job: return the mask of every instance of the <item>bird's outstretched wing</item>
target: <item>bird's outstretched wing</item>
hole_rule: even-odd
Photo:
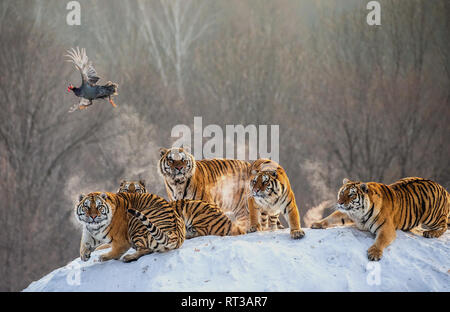
[[[75,104],[70,108],[68,112],[71,113],[79,109],[83,109],[90,105],[91,105],[90,101],[86,99],[82,98],[81,98],[80,102]]]
[[[85,49],[83,47],[81,50],[77,47],[76,49],[72,48],[72,49],[67,51],[67,56],[71,59],[67,61],[74,63],[76,68],[80,71],[82,78],[82,84],[87,82],[93,86],[100,78],[92,64],[88,59]]]

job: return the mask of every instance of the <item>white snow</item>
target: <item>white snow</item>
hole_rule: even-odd
[[[98,262],[98,256],[108,250],[95,251],[88,262],[82,262],[79,257],[67,265],[52,272],[41,279],[30,284],[24,291],[446,291],[450,291],[450,230],[438,239],[427,239],[412,233],[397,231],[397,238],[385,251],[380,262],[369,262],[365,252],[374,242],[373,234],[362,232],[353,227],[340,227],[325,230],[305,229],[306,235],[303,239],[295,240],[290,238],[288,229],[271,232],[260,232],[234,237],[222,237],[208,236],[186,240],[181,248],[170,252],[147,255],[132,263],[124,263],[120,261]]]

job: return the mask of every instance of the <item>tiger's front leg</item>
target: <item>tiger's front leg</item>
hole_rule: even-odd
[[[80,245],[80,257],[82,261],[88,261],[90,258],[91,252],[94,251],[99,244],[96,241],[87,230],[83,229],[82,237]]]
[[[249,198],[248,201],[249,216],[250,222],[250,226],[247,232],[250,233],[258,231],[261,231],[262,229],[260,222],[259,223],[260,217],[260,210],[256,208],[256,205],[253,198]]]
[[[303,237],[304,237],[305,233],[301,228],[300,223],[300,219],[298,209],[296,205],[291,205],[287,207],[286,206],[285,211],[286,211],[285,216],[288,221],[289,219],[290,234],[292,239],[299,239]]]
[[[384,249],[396,238],[396,234],[395,227],[390,220],[385,222],[385,223],[379,230],[376,236],[375,243],[367,250],[368,259],[372,261],[377,261],[381,259]]]
[[[340,211],[336,211],[331,214],[325,218],[319,221],[312,223],[311,228],[314,229],[324,229],[333,226],[349,224],[353,223],[353,222],[348,216],[348,215]]]

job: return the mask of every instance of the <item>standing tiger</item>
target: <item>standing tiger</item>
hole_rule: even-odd
[[[177,200],[177,201],[168,202],[183,220],[186,228],[186,238],[188,239],[199,236],[211,235],[224,236],[231,236],[245,234],[246,232],[242,227],[229,219],[218,206],[212,203],[205,202],[198,200]],[[123,180],[118,192],[126,192],[130,193],[141,192],[146,192],[145,186],[145,182],[142,180],[138,182]]]
[[[278,228],[277,222],[279,214],[282,213],[288,221],[290,229],[290,234],[292,238],[297,239],[302,238],[305,234],[300,225],[300,217],[293,190],[291,188],[287,175],[282,167],[277,163],[271,160],[265,159],[261,159],[254,161],[251,167],[250,192],[249,204],[250,224],[249,232],[253,232],[267,227],[267,215],[269,219],[269,228],[274,230]]]
[[[135,248],[135,253],[124,256],[123,261],[128,262],[136,260],[142,256],[156,251],[161,252],[178,248],[183,244],[185,237],[185,227],[183,221],[165,199],[152,194],[106,193],[94,192],[87,195],[80,195],[79,202],[76,208],[76,214],[79,221],[83,226],[83,230],[80,248],[80,256],[83,261],[87,261],[90,257],[91,252],[98,246],[102,244],[110,244],[111,250],[107,253],[100,256],[100,261],[105,261],[113,259],[118,259],[131,247]]]
[[[248,215],[247,200],[250,163],[245,161],[228,159],[213,159],[195,160],[193,155],[187,152],[182,148],[170,148],[172,149],[160,148],[160,159],[158,165],[158,170],[164,180],[169,199],[171,201],[182,199],[194,199],[214,203],[219,207],[234,220],[248,222]]]
[[[312,224],[311,228],[326,228],[336,224],[344,224],[348,221],[354,222],[359,229],[369,231],[377,236],[375,242],[367,251],[369,260],[376,261],[380,260],[384,250],[395,238],[397,229],[405,231],[410,230],[420,225],[426,230],[422,235],[428,238],[441,236],[447,230],[447,226],[450,207],[450,195],[442,186],[433,181],[416,177],[401,179],[389,185],[373,182],[363,183],[344,179],[343,184],[338,193],[337,211],[325,218]]]

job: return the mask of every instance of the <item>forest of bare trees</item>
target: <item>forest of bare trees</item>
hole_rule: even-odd
[[[450,2],[445,0],[380,0],[382,15],[380,27],[366,24],[366,0],[232,0],[228,1],[174,0],[113,0],[81,1],[81,26],[69,26],[66,22],[66,0],[5,0],[0,2],[0,229],[0,291],[18,291],[45,274],[77,257],[81,233],[73,217],[73,209],[79,193],[97,190],[115,191],[121,179],[145,179],[151,192],[166,196],[161,179],[156,172],[159,147],[169,147],[175,139],[170,134],[173,127],[179,124],[192,125],[195,116],[201,116],[205,124],[228,125],[280,125],[280,162],[290,178],[302,217],[313,207],[319,207],[321,213],[334,198],[343,178],[390,183],[405,176],[419,176],[432,179],[450,189],[449,139],[450,133]],[[107,102],[97,104],[86,110],[66,113],[77,99],[66,91],[68,84],[78,85],[81,76],[64,59],[65,50],[76,46],[85,47],[100,76],[119,83],[118,107],[113,109]]]

